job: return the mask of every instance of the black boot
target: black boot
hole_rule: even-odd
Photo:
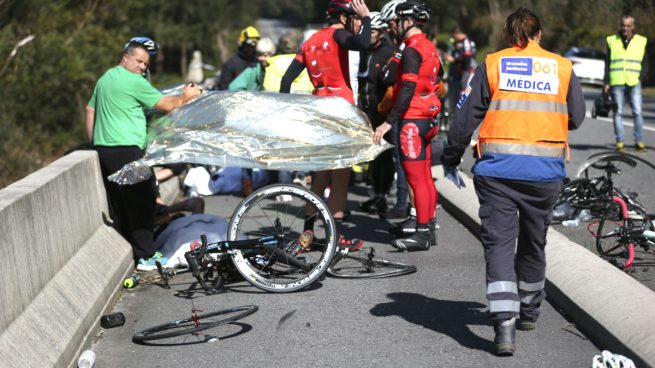
[[[389,229],[389,232],[393,235],[401,237],[406,236],[412,234],[416,231],[417,223],[416,216],[411,216],[411,214],[408,218],[401,222],[396,224],[397,225]]]
[[[397,249],[405,251],[429,250],[430,240],[430,232],[428,224],[419,224],[416,230],[413,234],[406,238],[400,239],[396,239],[391,242],[391,245]]]
[[[429,223],[430,235],[430,239],[429,246],[434,246],[438,245],[437,240],[437,223],[436,219],[432,219]]]
[[[376,214],[386,213],[387,207],[386,198],[383,196],[376,196],[360,204],[360,208],[363,212],[367,212],[372,214]]]
[[[494,340],[495,350],[496,355],[501,356],[512,356],[516,350],[515,343],[516,318],[512,318],[512,319],[504,321],[498,325],[494,327],[495,336]]]

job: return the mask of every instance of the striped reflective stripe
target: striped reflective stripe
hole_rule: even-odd
[[[518,288],[522,291],[532,292],[539,291],[543,289],[545,285],[545,280],[540,280],[542,281],[532,283],[528,283],[523,281],[519,281]]]
[[[521,303],[525,304],[529,304],[535,297],[536,295],[532,294],[534,295],[529,295],[522,298],[521,299]]]
[[[516,283],[511,281],[495,281],[497,282],[492,282],[487,285],[487,294],[506,292],[517,294],[518,292]]]
[[[621,71],[632,72],[639,73],[642,71],[637,69],[623,68],[610,68],[610,71]]]
[[[613,59],[615,60],[611,60],[611,64],[623,62],[630,63],[636,63],[641,64],[642,61],[641,60],[631,59]]]
[[[506,312],[506,311],[513,312],[519,312],[520,308],[520,301],[508,300],[491,300],[489,306],[489,313]]]
[[[489,142],[482,143],[479,143],[479,149],[480,153],[495,153],[506,154],[527,155],[554,158],[564,158],[566,154],[565,147],[549,147],[533,145]]]
[[[568,114],[568,109],[566,104],[554,101],[537,101],[521,100],[501,99],[499,100],[492,100],[490,103],[489,110],[508,111],[523,111],[546,112],[552,112],[564,114]]]

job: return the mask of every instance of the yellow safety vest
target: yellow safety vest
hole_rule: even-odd
[[[281,80],[296,54],[283,54],[271,57],[268,61],[269,65],[265,68],[265,75],[263,83],[263,90],[268,91],[279,92]],[[304,69],[300,75],[292,82],[290,93],[301,94],[310,94],[313,92],[314,88],[310,80],[306,69]]]
[[[642,67],[642,63],[646,48],[647,41],[646,37],[635,34],[629,43],[627,49],[624,46],[622,39],[619,35],[614,35],[607,37],[607,41],[610,53],[609,80],[610,85],[621,85],[634,86],[639,83],[639,77]]]

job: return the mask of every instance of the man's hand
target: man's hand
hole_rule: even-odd
[[[365,3],[364,0],[353,0],[352,5],[353,9],[357,15],[363,18],[366,17],[370,16],[370,12],[369,9]]]
[[[391,129],[391,125],[385,121],[381,125],[377,127],[375,131],[374,144],[379,145],[382,140],[383,136]]]
[[[188,83],[184,88],[182,93],[184,97],[185,101],[185,103],[199,96],[202,92],[201,88],[197,84],[193,83]]]
[[[605,84],[604,87],[604,92],[605,94],[609,93],[610,89],[610,85],[609,84]]]
[[[185,85],[180,95],[170,96],[163,96],[159,101],[154,107],[156,109],[167,113],[172,111],[187,103],[197,97],[202,93],[201,88],[197,85],[193,83],[189,83]]]

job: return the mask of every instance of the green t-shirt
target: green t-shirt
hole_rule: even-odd
[[[95,109],[95,122],[93,136],[94,145],[107,146],[137,146],[143,149],[146,147],[146,120],[143,109],[155,107],[163,95],[142,76],[131,72],[121,66],[117,66],[108,70],[98,81],[88,105]]]

